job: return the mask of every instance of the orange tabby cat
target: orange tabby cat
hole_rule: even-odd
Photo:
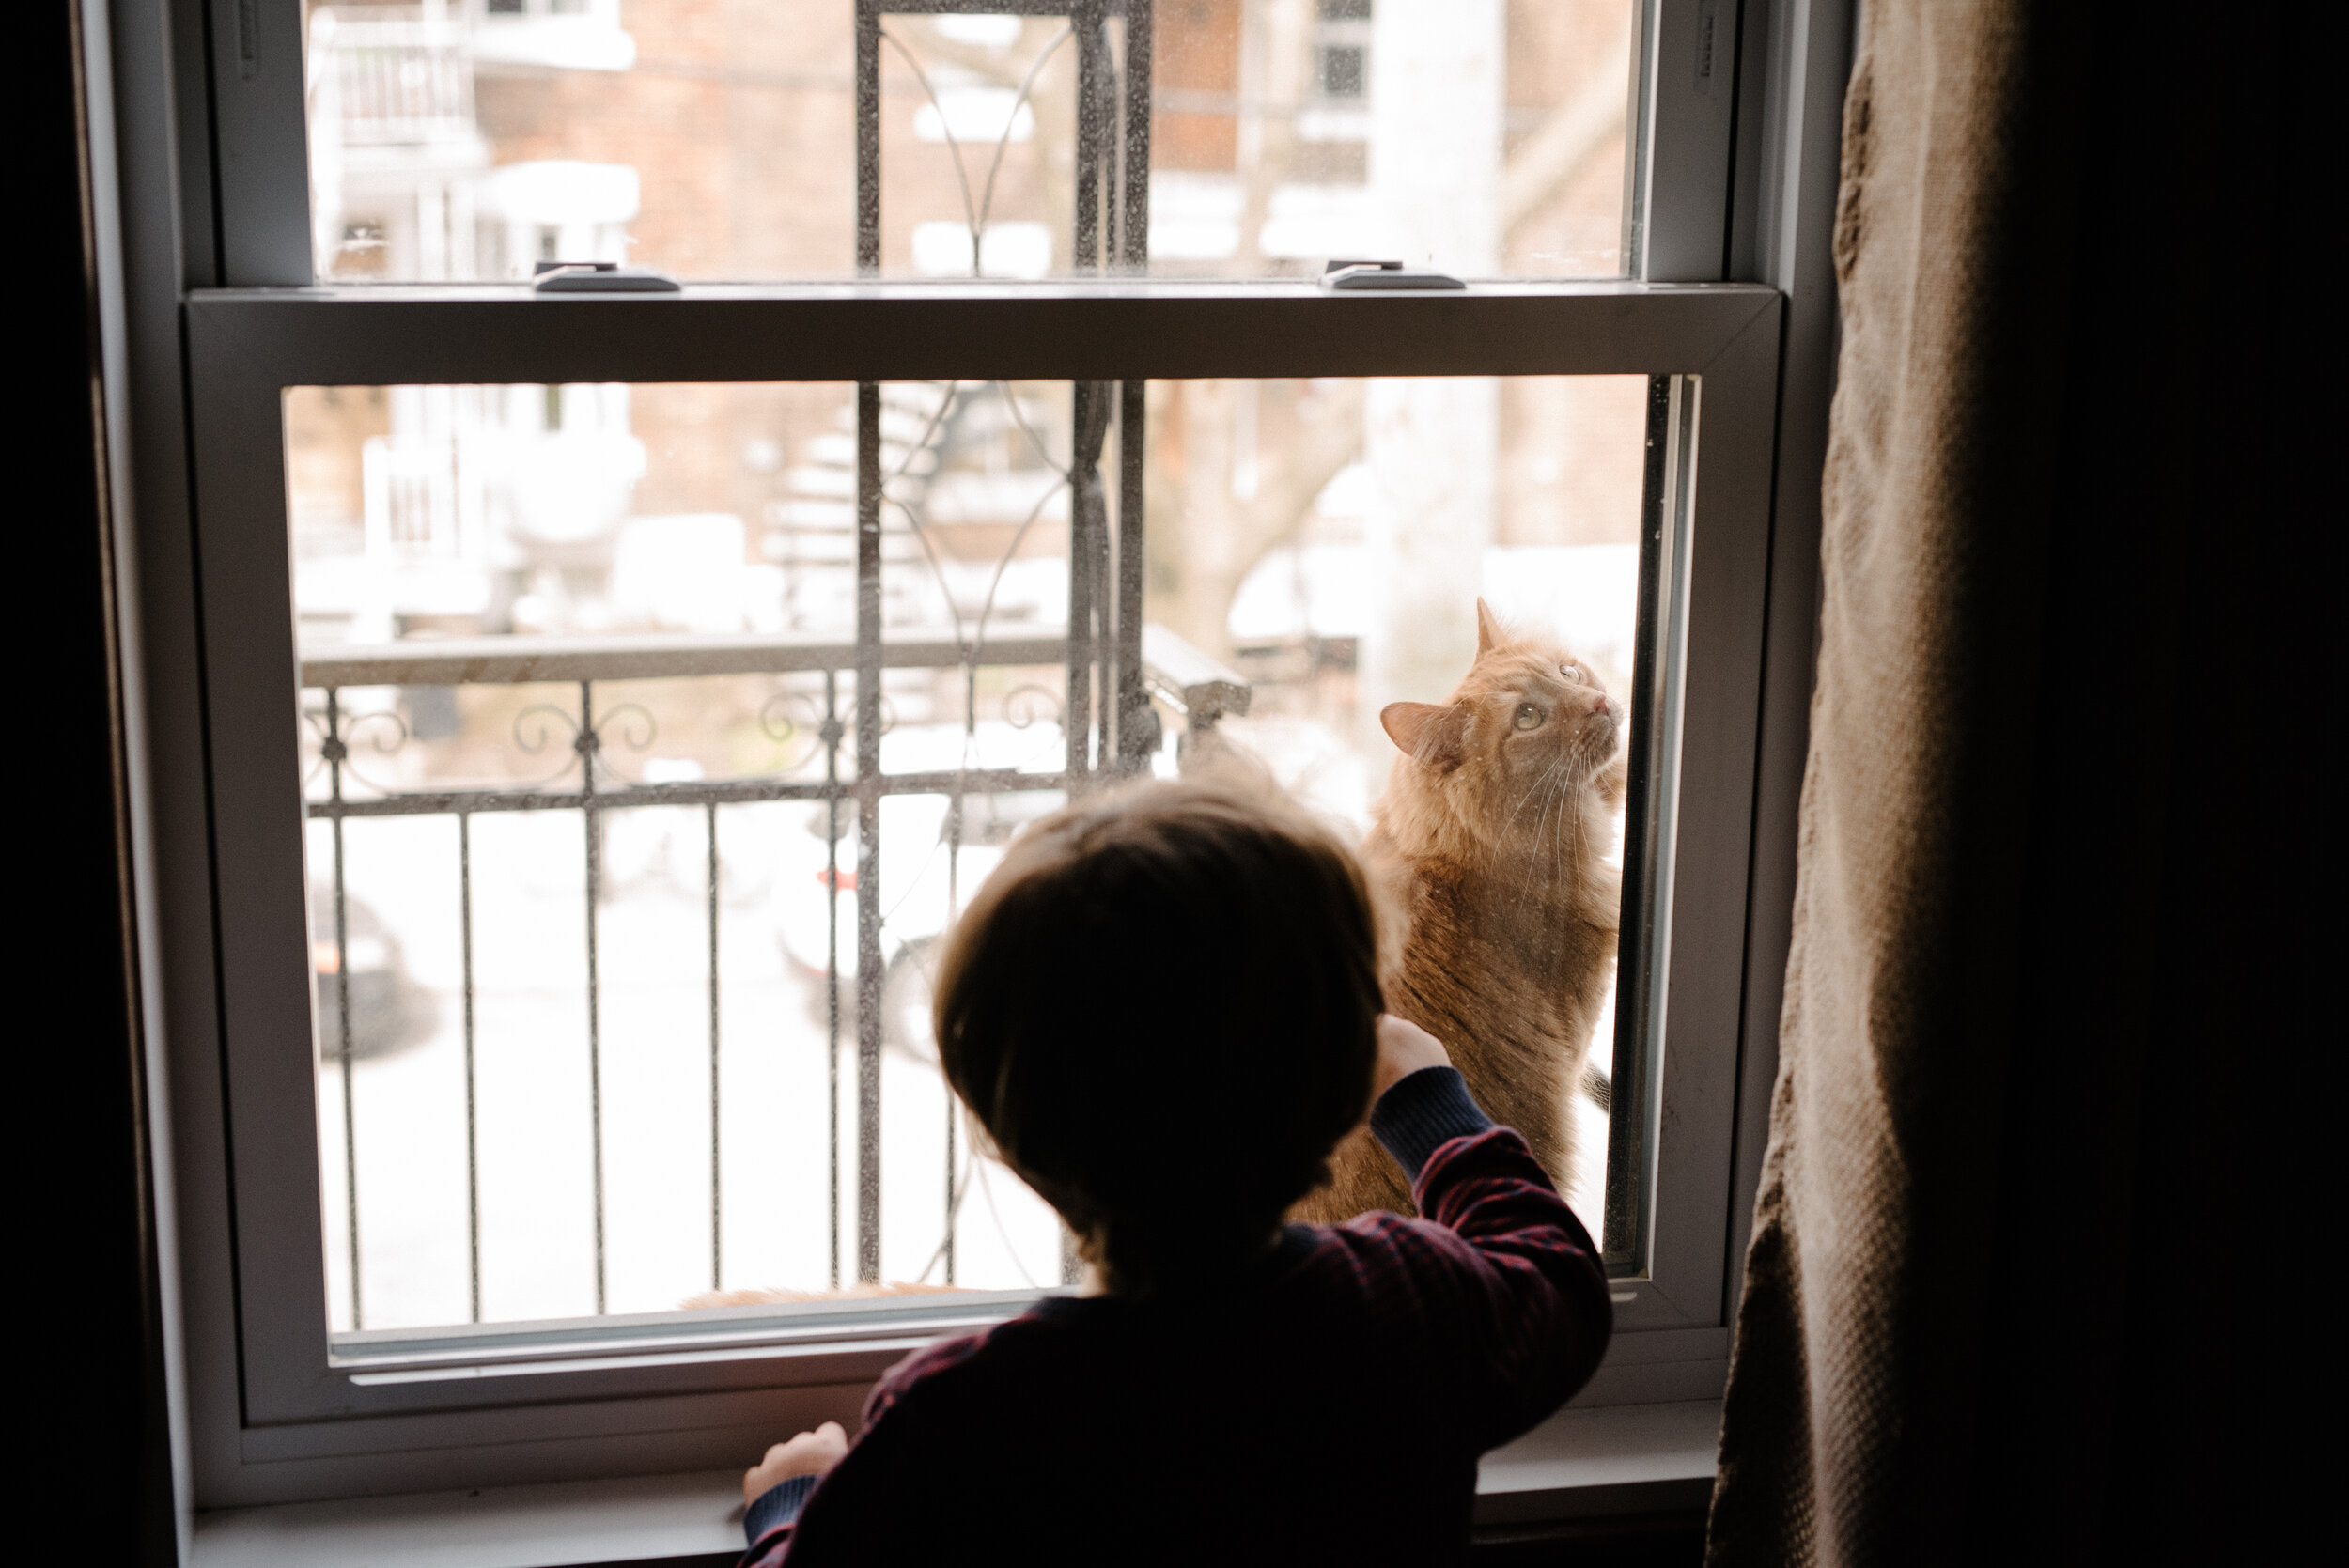
[[[1396,960],[1382,978],[1388,1009],[1442,1039],[1479,1103],[1499,1122],[1517,1128],[1563,1189],[1573,1177],[1574,1142],[1568,1097],[1580,1081],[1617,944],[1621,875],[1606,862],[1625,792],[1624,710],[1602,691],[1592,667],[1548,644],[1508,633],[1480,598],[1476,662],[1445,704],[1394,703],[1381,712],[1381,724],[1402,752],[1361,851],[1367,867],[1406,925]],[[1332,1182],[1299,1203],[1293,1218],[1328,1222],[1372,1209],[1414,1213],[1400,1170],[1363,1130],[1355,1132],[1331,1157]]]

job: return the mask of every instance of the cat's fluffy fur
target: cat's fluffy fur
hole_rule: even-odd
[[[1444,704],[1394,703],[1381,713],[1382,726],[1401,750],[1361,855],[1403,936],[1383,983],[1387,1008],[1442,1040],[1478,1101],[1497,1121],[1518,1129],[1562,1189],[1572,1180],[1575,1149],[1569,1100],[1580,1081],[1617,945],[1621,874],[1607,860],[1624,797],[1623,707],[1604,693],[1592,668],[1558,647],[1505,629],[1480,599],[1478,657],[1468,675]],[[1365,1132],[1358,1129],[1331,1157],[1332,1181],[1299,1203],[1294,1218],[1326,1222],[1373,1209],[1414,1213],[1400,1170]]]
[[[893,1282],[877,1284],[857,1283],[828,1290],[776,1287],[751,1287],[703,1292],[678,1302],[679,1309],[692,1310],[774,1304],[791,1304],[915,1295],[952,1293],[958,1287],[914,1282]]]

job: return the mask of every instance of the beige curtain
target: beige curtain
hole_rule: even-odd
[[[1907,1320],[1898,1310],[1918,1266],[1917,1145],[1968,1088],[1960,1076],[1936,1071],[1956,1054],[1966,1000],[1950,994],[1953,905],[1969,761],[1964,692],[1986,674],[1965,614],[1972,567],[1970,419],[1984,396],[1980,358],[1969,352],[1991,302],[1970,269],[1999,216],[1998,145],[2013,84],[2012,6],[1925,4],[1873,6],[1847,100],[1836,246],[1843,334],[1824,489],[1822,639],[1799,830],[1799,872],[1770,1143],[1759,1203],[1717,1510],[1716,1562],[1872,1561],[1895,1452],[1884,1436],[1902,1416]]]
[[[1707,1555],[1715,1566],[2121,1560],[2125,1538],[2165,1561],[2214,1537],[2256,1437],[2240,1424],[2238,1364],[2262,1340],[2250,1296],[2231,1308],[2218,1279],[2292,1184],[2256,1173],[2281,1085],[2250,1064],[2289,1062],[2293,1035],[2264,1027],[2299,934],[2279,938],[2277,879],[2299,876],[2314,845],[2279,829],[2340,786],[2298,794],[2262,787],[2270,748],[2306,744],[2310,712],[2284,695],[2293,627],[2338,624],[2338,587],[2306,621],[2282,609],[2314,565],[2293,542],[2314,519],[2279,502],[2292,451],[2287,346],[2246,237],[2277,193],[2275,101],[2294,73],[2287,39],[2258,13],[2059,7],[2024,0],[1870,0],[1846,107],[1835,248],[1843,330],[1824,489],[1822,629],[1799,829],[1799,872],[1768,1145],[1739,1313]]]

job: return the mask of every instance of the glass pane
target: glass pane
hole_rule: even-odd
[[[1626,717],[1633,682],[1646,380],[1620,378],[1153,382],[1149,617],[1230,662],[1251,686],[1247,714],[1221,720],[1220,734],[1262,757],[1283,783],[1371,838],[1413,772],[1380,717],[1391,703],[1445,704],[1478,662],[1478,598],[1532,645],[1568,655]],[[1575,786],[1600,764],[1599,753],[1557,751],[1572,691],[1556,682],[1531,695],[1545,706],[1545,724],[1484,762],[1510,783],[1459,820],[1491,853],[1470,885],[1468,915],[1535,907],[1579,868],[1603,879],[1622,864],[1621,815],[1584,807]],[[1477,1043],[1447,1040],[1488,1109],[1504,1121],[1557,1112],[1554,1174],[1595,1237],[1602,1235],[1608,1127],[1606,1091],[1614,1038],[1612,942],[1594,980],[1550,1000],[1558,1017],[1493,1019],[1517,1035],[1548,1040],[1558,1070],[1548,1081],[1501,1083],[1473,1064]],[[1407,889],[1440,866],[1406,834],[1413,869],[1398,871]],[[1489,988],[1560,989],[1513,972],[1475,976]],[[1622,756],[1629,726],[1620,722],[1601,747]],[[1409,1014],[1410,1000],[1391,990],[1390,1005]]]
[[[1252,751],[1292,787],[1367,835],[1401,754],[1378,718],[1389,702],[1443,702],[1477,657],[1477,598],[1541,644],[1572,650],[1582,701],[1631,693],[1646,381],[1609,379],[1031,383],[304,387],[285,394],[305,773],[330,1323],[341,1334],[924,1292],[1049,1289],[1067,1273],[1057,1219],[978,1144],[944,1091],[927,1022],[929,963],[939,939],[1017,832],[1085,784],[1134,768],[1173,774],[1220,743]],[[1556,1172],[1596,1233],[1604,1205],[1612,960],[1603,954],[1574,992],[1547,1078],[1479,1084],[1487,1100],[1554,1109]],[[1621,861],[1620,825],[1608,811],[1574,815],[1546,772],[1493,831],[1542,889]],[[883,785],[871,865],[858,822],[859,441],[870,439],[879,483],[878,749]],[[1108,667],[1068,666],[1066,626],[1097,602],[1109,647],[1136,643],[1152,720],[1112,721]],[[1111,556],[1142,530],[1145,624],[1130,638],[1107,622]],[[1121,444],[1143,442],[1138,488],[1120,493]]]
[[[1621,274],[1633,0],[1158,0],[1146,38],[1121,15],[1082,35],[1045,0],[1026,0],[1020,15],[920,15],[922,0],[568,0],[310,1],[308,100],[319,274],[344,282],[524,279],[541,261],[625,261],[692,280],[1065,276],[1106,270],[1216,277],[1312,275],[1332,258],[1386,257],[1476,278]],[[859,183],[859,16],[873,18],[874,160]],[[1147,45],[1147,81],[1129,68]]]

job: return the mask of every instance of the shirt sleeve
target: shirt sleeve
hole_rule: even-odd
[[[942,1341],[910,1355],[882,1375],[867,1399],[859,1430],[844,1457],[816,1483],[815,1477],[794,1497],[778,1497],[795,1483],[786,1482],[762,1495],[745,1514],[745,1529],[753,1544],[737,1568],[766,1568],[892,1560],[913,1513],[904,1506],[910,1479],[941,1473],[941,1461],[917,1441],[922,1421],[908,1421],[900,1407],[907,1396],[940,1374],[958,1366],[979,1349],[987,1336],[975,1334]]]
[[[1458,1070],[1447,1065],[1423,1068],[1400,1079],[1379,1098],[1371,1117],[1371,1131],[1414,1184],[1430,1158],[1441,1145],[1456,1138],[1476,1136],[1495,1126],[1476,1103]]]
[[[1610,1290],[1596,1247],[1517,1133],[1486,1117],[1456,1070],[1443,1066],[1411,1073],[1389,1089],[1373,1111],[1372,1131],[1408,1174],[1423,1220],[1389,1221],[1385,1231],[1423,1285],[1397,1293],[1396,1306],[1415,1318],[1414,1333],[1437,1335],[1453,1346],[1463,1417],[1485,1447],[1502,1442],[1537,1423],[1585,1384],[1604,1355],[1612,1329]],[[1452,1233],[1439,1241],[1423,1225]]]
[[[782,1561],[799,1515],[819,1477],[810,1474],[786,1479],[762,1493],[745,1511],[744,1529],[749,1547],[737,1568],[769,1568]]]
[[[1498,1126],[1474,1136],[1449,1141],[1432,1155],[1414,1184],[1413,1196],[1423,1217],[1452,1231],[1476,1251],[1482,1264],[1471,1283],[1470,1304],[1480,1331],[1482,1382],[1491,1396],[1501,1441],[1531,1428],[1580,1389],[1595,1372],[1611,1336],[1611,1300],[1604,1267],[1587,1233],[1515,1130]]]

